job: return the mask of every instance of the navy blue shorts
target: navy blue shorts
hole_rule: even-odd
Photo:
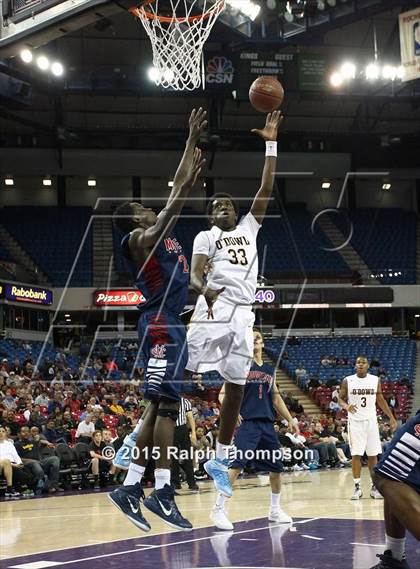
[[[409,420],[398,430],[389,444],[386,451],[374,469],[377,474],[392,480],[404,482],[408,484],[420,494],[420,413]]]
[[[244,420],[235,433],[234,443],[237,453],[236,457],[229,466],[231,468],[243,469],[248,462],[251,462],[258,471],[283,472],[283,464],[281,460],[273,455],[273,451],[277,451],[277,456],[279,456],[280,446],[278,438],[274,429],[274,425],[271,421],[257,420]],[[252,453],[256,453],[256,459],[251,458]],[[256,451],[260,451],[260,457]]]
[[[145,398],[154,401],[163,396],[176,401],[180,401],[179,393],[182,387],[185,367],[188,359],[188,354],[186,338],[186,328],[178,316],[167,312],[158,313],[154,309],[141,314],[138,324],[139,339],[144,360],[145,372]]]

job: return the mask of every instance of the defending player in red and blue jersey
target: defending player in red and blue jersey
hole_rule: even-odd
[[[374,469],[374,483],[384,499],[385,536],[386,542],[384,553],[379,555],[380,561],[373,569],[410,569],[405,554],[406,529],[419,541],[420,539],[420,408],[416,415],[410,419],[397,431],[387,449]]]
[[[189,121],[189,135],[184,153],[174,179],[173,188],[165,208],[158,214],[139,203],[125,203],[114,212],[114,224],[124,235],[121,245],[123,254],[130,268],[135,286],[139,289],[145,298],[145,302],[139,305],[140,315],[138,326],[139,339],[145,367],[146,397],[150,402],[142,421],[134,433],[138,450],[138,457],[130,457],[134,442],[131,434],[124,446],[128,461],[132,458],[123,486],[108,495],[110,500],[138,527],[148,532],[151,526],[141,513],[140,502],[142,498],[145,507],[160,517],[172,527],[180,529],[192,529],[191,523],[181,515],[174,500],[174,491],[170,484],[170,459],[167,448],[173,444],[175,423],[177,419],[180,401],[178,386],[182,379],[188,356],[185,327],[179,316],[187,301],[189,274],[189,268],[181,246],[172,232],[174,225],[191,190],[204,164],[196,144],[206,124],[204,110],[192,111]],[[158,450],[155,473],[155,490],[145,500],[140,484],[152,447]]]
[[[294,422],[278,390],[275,380],[275,367],[264,362],[262,354],[264,345],[262,334],[254,329],[254,355],[253,362],[246,381],[244,395],[240,410],[239,421],[240,425],[235,434],[234,441],[234,451],[235,457],[229,465],[229,476],[232,486],[249,460],[248,455],[257,451],[265,451],[264,457],[253,461],[256,468],[261,471],[266,471],[270,472],[271,498],[268,519],[278,523],[292,523],[292,518],[280,507],[281,480],[280,476],[284,465],[278,456],[280,445],[274,426],[277,413],[287,420],[293,432],[298,433],[298,427]],[[228,517],[224,506],[227,498],[220,492],[211,513],[210,518],[219,529],[232,530],[233,526]],[[221,402],[224,397],[224,387],[218,396]]]

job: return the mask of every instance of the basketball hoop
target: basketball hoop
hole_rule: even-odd
[[[169,0],[168,15],[159,14],[159,4],[163,0],[148,0],[140,7],[130,8],[130,12],[141,21],[152,43],[153,61],[155,72],[153,79],[157,85],[176,90],[194,90],[202,84],[204,89],[204,64],[202,55],[203,47],[218,16],[225,6],[225,0]]]

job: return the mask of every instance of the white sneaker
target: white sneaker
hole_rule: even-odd
[[[233,525],[228,518],[226,511],[222,508],[214,506],[211,511],[210,515],[210,519],[218,529],[225,530],[233,530]]]
[[[297,464],[296,463],[293,467],[293,471],[302,471],[303,469],[302,467]]]
[[[370,497],[376,500],[383,500],[383,497],[379,492],[374,485],[371,487],[370,496]]]
[[[358,500],[362,498],[363,494],[363,493],[360,487],[355,487],[355,489],[353,495],[351,496],[351,500]]]
[[[285,512],[279,507],[271,507],[269,511],[269,513],[268,517],[269,521],[280,523],[293,523],[293,519]]]

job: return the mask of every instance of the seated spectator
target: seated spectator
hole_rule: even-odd
[[[64,442],[65,443],[67,442],[63,436],[62,432],[60,433],[56,428],[54,420],[49,420],[46,425],[46,427],[42,434],[45,439],[52,444],[56,444]]]
[[[309,380],[308,387],[308,389],[316,389],[321,385],[317,377],[312,376]]]
[[[191,378],[194,386],[194,393],[199,396],[203,397],[206,391],[207,391],[206,388],[202,382],[203,377],[202,374],[192,374]]]
[[[56,391],[58,387],[58,389],[63,389],[64,387],[64,382],[62,378],[60,373],[58,372],[52,380],[50,386],[53,391]]]
[[[55,393],[53,399],[48,401],[48,414],[49,416],[53,414],[56,408],[58,408],[62,410],[61,394],[59,393]]]
[[[59,472],[60,462],[58,456],[50,456],[42,458],[40,454],[40,446],[42,441],[31,439],[29,427],[25,426],[20,428],[19,439],[14,445],[23,463],[30,471],[36,482],[36,494],[41,494],[43,490],[52,493],[56,492],[59,488]]]
[[[49,403],[49,399],[46,393],[41,393],[35,398],[34,403],[34,404],[39,406],[48,407]]]
[[[99,411],[95,411],[92,416],[92,420],[95,426],[95,430],[101,430],[101,431],[106,428],[105,418],[105,414],[103,410]]]
[[[323,429],[321,422],[317,422],[313,427],[309,427],[307,431],[300,433],[306,438],[306,445],[309,449],[313,449],[318,451],[320,458],[320,466],[328,468],[337,465],[339,461],[335,444],[328,440],[322,437]]]
[[[209,408],[209,405],[207,401],[203,401],[202,404],[202,406],[201,413],[205,420],[213,415],[213,413],[212,409]]]
[[[115,396],[112,400],[112,404],[109,407],[110,412],[113,414],[118,415],[122,415],[124,414],[124,410],[122,406],[118,403],[118,400]]]
[[[131,411],[135,411],[137,408],[138,404],[136,399],[134,395],[130,394],[126,399],[123,406],[125,410]]]
[[[397,410],[399,406],[398,403],[396,396],[393,394],[389,395],[388,404],[391,410],[393,411]]]
[[[86,444],[90,444],[92,437],[92,435],[95,430],[95,428],[91,415],[87,414],[85,419],[80,422],[77,428],[75,437],[76,439],[76,443],[81,442]]]
[[[17,453],[14,445],[11,440],[7,440],[6,428],[0,427],[0,474],[2,474],[6,480],[6,489],[5,498],[10,498],[14,499],[20,497],[20,493],[15,490],[13,483],[14,469],[24,468],[23,467],[22,461]]]
[[[330,400],[329,408],[330,412],[334,415],[339,411],[341,411],[341,406],[339,405],[337,397],[333,397],[331,401]]]
[[[94,476],[94,489],[100,489],[100,482],[99,478],[100,474],[104,475],[109,474],[112,463],[112,458],[106,458],[102,453],[103,449],[107,446],[102,439],[102,432],[98,430],[95,430],[92,435],[92,439],[89,445],[90,455],[92,460],[91,464],[92,472]]]
[[[220,410],[218,406],[217,402],[214,401],[210,403],[210,409],[211,409],[213,414],[215,417],[219,417],[220,415]]]
[[[6,389],[4,398],[2,399],[2,403],[5,408],[8,409],[14,409],[16,406],[16,397],[12,395],[12,393],[11,389]]]
[[[320,362],[323,367],[329,367],[330,363],[330,361],[328,357],[326,356],[322,356],[321,358],[321,362]]]
[[[0,420],[0,426],[4,427],[9,429],[11,438],[16,438],[18,434],[20,427],[19,422],[15,420],[15,411],[12,409],[8,409],[3,412],[3,416]]]

